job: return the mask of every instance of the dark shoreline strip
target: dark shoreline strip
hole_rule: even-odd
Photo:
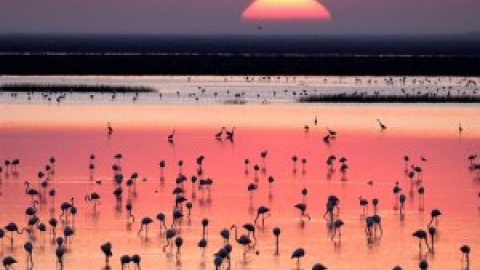
[[[31,92],[42,93],[63,93],[68,92],[91,93],[142,93],[155,92],[155,90],[151,88],[145,87],[114,86],[104,85],[67,85],[45,84],[5,84],[0,86],[0,92],[33,93]]]
[[[436,95],[432,94],[412,95],[366,95],[332,94],[327,95],[312,95],[301,97],[296,100],[300,103],[480,103],[480,96],[468,95]]]

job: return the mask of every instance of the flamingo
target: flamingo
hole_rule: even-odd
[[[37,196],[40,200],[41,198],[41,194],[37,191],[39,190],[33,189],[30,188],[30,183],[28,181],[24,181],[26,182],[24,183],[26,187],[25,192],[27,195],[31,196],[32,200],[32,202],[34,201],[34,197]]]
[[[107,125],[108,135],[112,135],[113,133],[113,128],[110,122],[108,122]]]
[[[365,199],[360,196],[359,199],[360,206],[361,206],[363,210],[363,215],[361,216],[365,216],[368,211],[368,200]]]
[[[462,254],[462,265],[464,260],[466,261],[466,269],[469,269],[469,262],[470,264],[469,255],[471,250],[469,246],[467,245],[462,245],[460,248],[460,250]]]
[[[381,219],[380,215],[376,214],[375,214],[372,216],[371,217],[374,224],[374,229],[376,233],[377,228],[378,228],[380,232],[380,236],[384,235],[383,234],[383,232],[381,224]]]
[[[387,129],[386,125],[383,124],[380,120],[381,119],[376,119],[381,129],[382,132],[383,130]]]
[[[418,230],[413,233],[413,236],[419,239],[419,251],[421,254],[422,248],[422,240],[424,241],[429,251],[430,249],[431,251],[430,245],[429,247],[427,236],[427,232],[423,230]]]
[[[279,227],[275,227],[272,231],[275,237],[275,242],[276,250],[275,254],[278,255],[279,253],[279,237],[281,233],[281,229]]]
[[[110,242],[106,242],[100,246],[101,251],[103,252],[105,256],[105,260],[106,266],[107,268],[109,265],[109,258],[113,256],[112,249],[112,244]]]
[[[341,242],[341,228],[344,224],[344,222],[342,220],[338,219],[333,222],[333,229],[334,229],[333,233],[331,237],[332,242],[337,234],[337,230],[338,232],[338,238]]]
[[[18,234],[23,234],[23,232],[27,229],[23,228],[21,231],[15,223],[11,222],[5,226],[5,230],[11,233],[10,239],[11,241],[11,247],[13,250],[13,240],[14,242],[13,233],[16,232]]]
[[[17,263],[17,260],[11,256],[6,256],[3,260],[3,265],[5,268],[5,270],[13,269],[13,264]]]
[[[222,127],[220,131],[221,132],[219,132],[215,134],[215,138],[218,140],[221,140],[222,135],[226,128],[224,127]]]
[[[173,143],[175,134],[176,133],[175,129],[174,129],[171,134],[169,134],[167,138],[169,143]]]
[[[220,231],[221,238],[222,237],[224,240],[225,244],[228,244],[229,243],[230,235],[230,231],[226,228],[225,228]]]
[[[425,260],[421,260],[419,264],[419,268],[422,270],[427,270],[428,268],[428,262]]]
[[[93,208],[95,212],[97,204],[100,204],[99,199],[100,201],[101,197],[97,192],[93,192],[91,193],[86,195],[85,197],[85,201],[88,202],[93,202]]]
[[[428,232],[431,238],[431,250],[433,254],[434,252],[434,244],[435,242],[436,228],[432,226],[430,227],[428,227]]]
[[[165,234],[166,242],[166,243],[163,247],[163,248],[164,253],[166,249],[170,244],[171,246],[171,239],[173,239],[176,235],[176,230],[173,228],[171,228],[167,230]]]
[[[132,262],[137,266],[135,267],[139,270],[141,269],[140,265],[141,259],[140,255],[136,254],[135,254],[131,256],[131,262]]]
[[[307,207],[308,206],[304,203],[298,203],[300,204],[296,204],[295,207],[296,208],[301,211],[300,216],[300,218],[303,222],[303,217],[309,218],[307,219],[309,220],[312,218],[306,213]]]
[[[300,269],[300,259],[305,256],[306,253],[304,249],[302,248],[296,248],[298,249],[294,250],[291,256],[291,259],[296,259],[297,261],[297,269]]]
[[[132,260],[130,256],[128,255],[122,255],[120,258],[121,266],[121,270],[124,270],[127,265],[129,265]]]
[[[64,235],[65,243],[67,246],[68,242],[68,238],[74,235],[74,230],[73,228],[69,226],[65,226],[64,231]]]
[[[166,225],[165,221],[166,217],[164,213],[158,213],[156,217],[156,218],[160,223],[160,230],[162,230],[162,225],[163,227],[163,229],[166,230]]]
[[[26,251],[27,255],[27,265],[29,265],[33,267],[33,255],[32,255],[34,247],[32,242],[30,241],[29,241],[24,244],[24,250]]]
[[[227,137],[227,139],[233,142],[234,141],[235,131],[235,127],[233,127],[231,131],[225,130]]]
[[[315,263],[317,264],[313,265],[312,270],[326,270],[327,268],[327,267],[320,263]]]
[[[62,241],[58,241],[57,243],[58,245],[55,252],[57,259],[57,265],[61,266],[60,267],[60,270],[63,270],[64,263],[64,255],[66,252],[65,246],[63,245],[63,239],[60,236],[60,239],[62,239]],[[62,242],[62,243],[58,243],[61,242]]]
[[[177,236],[175,240],[175,244],[177,249],[176,256],[178,261],[179,260],[180,254],[180,250],[183,244],[183,238],[179,236]]]
[[[291,158],[293,165],[293,170],[292,170],[295,174],[297,165],[298,158],[297,155],[293,155]]]
[[[243,246],[244,246],[244,257],[246,253],[251,247],[249,246],[253,243],[252,242],[248,235],[240,235],[242,236],[238,237],[238,231],[236,225],[232,225],[231,228],[231,230],[235,229],[235,239],[237,242],[239,244]]]
[[[257,214],[254,223],[256,224],[260,216],[262,216],[262,226],[264,226],[265,216],[270,214],[270,209],[268,207],[264,206],[259,206],[257,210]]]
[[[403,220],[404,216],[404,205],[406,200],[406,196],[403,194],[401,194],[399,198],[400,204],[400,219]]]
[[[152,220],[151,218],[147,216],[147,217],[142,218],[141,222],[141,226],[139,232],[138,230],[138,234],[142,234],[141,233],[145,227],[145,236],[147,239],[148,235],[148,225],[153,222],[153,218]]]
[[[52,234],[53,238],[51,239],[55,239],[56,237],[56,227],[58,223],[57,219],[53,217],[49,220],[49,224],[52,228]]]
[[[428,225],[427,224],[428,228],[433,222],[435,220],[436,224],[438,222],[438,218],[441,214],[442,215],[441,211],[437,209],[433,209],[431,212],[431,219]]]

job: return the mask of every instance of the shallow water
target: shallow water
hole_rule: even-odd
[[[48,201],[40,207],[39,218],[45,223],[52,215],[59,216],[59,204],[74,195],[79,211],[75,218],[75,233],[65,257],[65,269],[101,269],[105,263],[99,245],[110,240],[113,245],[112,269],[120,269],[119,256],[136,253],[142,255],[142,269],[213,269],[213,255],[223,244],[218,232],[223,228],[254,221],[257,206],[266,205],[271,209],[271,216],[266,219],[264,227],[258,225],[256,251],[243,256],[242,247],[233,242],[232,269],[293,269],[297,266],[290,256],[295,247],[304,247],[307,253],[301,262],[301,269],[310,269],[314,263],[320,262],[332,269],[389,269],[398,264],[407,269],[416,269],[419,261],[418,240],[411,235],[416,229],[425,229],[430,219],[430,209],[437,208],[442,211],[437,227],[438,234],[434,254],[423,254],[433,269],[461,269],[460,245],[467,244],[472,248],[470,269],[478,269],[480,254],[480,184],[479,175],[469,170],[468,155],[478,152],[480,144],[480,111],[477,105],[328,105],[306,106],[301,105],[245,106],[93,106],[87,105],[51,106],[40,104],[5,104],[0,107],[0,160],[20,158],[18,174],[2,172],[0,204],[0,225],[12,221],[23,226],[27,223],[23,210],[32,204],[24,193],[24,181],[28,180],[39,190],[36,173],[42,170],[52,155],[58,160],[49,187],[58,190],[55,205]],[[164,243],[157,221],[150,225],[148,240],[137,234],[140,219],[145,216],[155,217],[158,212],[165,212],[170,225],[174,198],[172,193],[179,170],[177,160],[185,161],[181,172],[189,177],[197,173],[196,157],[205,154],[204,177],[211,177],[214,182],[210,192],[193,188],[190,182],[185,185],[187,199],[193,202],[192,219],[184,218],[180,229],[184,242],[178,263],[174,253],[161,251]],[[123,153],[122,172],[127,177],[134,171],[139,173],[135,194],[124,195],[118,211],[112,192],[114,188],[112,166],[115,153]],[[384,234],[372,244],[367,243],[359,196],[369,199],[378,198]],[[340,217],[344,222],[341,244],[333,244],[323,216],[327,196],[333,194],[340,198]],[[419,196],[405,175],[403,157],[407,153],[423,170],[423,184],[426,190],[424,211],[419,210]],[[34,269],[53,269],[55,265],[55,247],[48,239],[43,246],[40,234],[36,232]],[[24,269],[26,258],[22,244],[29,238],[24,234],[15,237],[14,250],[10,248],[8,239],[4,239],[2,256],[13,254],[19,260],[19,269]],[[393,209],[395,198],[392,189],[397,180],[407,196],[405,218],[401,222],[398,210]],[[330,154],[348,157],[349,170],[342,174],[336,161],[334,173],[329,174],[325,161]],[[306,200],[312,220],[300,223],[298,210],[292,206],[302,201],[301,189],[308,188]],[[213,136],[221,126],[237,126],[235,141],[216,141]],[[204,252],[196,246],[201,237],[201,220],[209,217],[208,245]],[[101,204],[94,213],[92,206],[84,201],[84,196],[93,190],[101,194]],[[132,200],[136,221],[129,230],[126,225],[125,202]],[[274,239],[271,231],[276,225],[282,228],[279,257],[274,255]],[[327,146],[322,140],[328,126],[338,132],[338,137]],[[305,171],[298,165],[294,174],[291,158],[294,154],[307,159]],[[259,153],[268,149],[264,172],[259,172],[256,180],[253,165],[263,166]],[[88,167],[90,154],[96,154],[96,169],[91,175]],[[258,180],[258,189],[250,199],[247,185]],[[174,144],[168,143],[166,138],[174,128],[177,132]],[[158,162],[163,159],[167,164],[162,181]],[[376,122],[379,117],[388,126],[384,132],[380,131]],[[107,136],[106,124],[111,121],[115,131],[111,137]],[[244,174],[244,158],[250,158],[249,174]],[[269,187],[267,179],[271,174],[276,181]],[[462,122],[465,131],[458,133],[458,122]],[[318,127],[312,123],[316,114],[319,120]],[[303,129],[304,125],[311,126],[307,134]],[[427,162],[420,161],[420,156],[427,158]],[[102,185],[96,184],[94,180],[102,180]]]

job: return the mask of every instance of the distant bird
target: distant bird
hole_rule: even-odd
[[[231,228],[231,230],[235,230],[235,239],[237,243],[243,246],[244,246],[244,252],[243,254],[245,255],[251,247],[249,246],[252,244],[252,240],[246,235],[240,235],[242,236],[238,237],[238,231],[236,225],[232,225]]]
[[[27,265],[29,265],[33,267],[33,257],[32,255],[34,247],[32,242],[30,241],[29,241],[24,244],[24,250],[26,251],[27,255]]]
[[[225,130],[227,137],[227,139],[233,142],[235,134],[235,127],[233,127],[231,131]]]
[[[174,129],[171,134],[169,134],[167,138],[168,140],[168,142],[173,143],[175,134],[176,133],[175,129]]]
[[[110,242],[106,242],[100,246],[102,252],[104,253],[105,257],[105,261],[107,268],[109,265],[109,258],[113,256],[112,249],[112,244]]]
[[[121,266],[121,270],[123,270],[129,265],[132,260],[130,256],[128,255],[122,255],[120,258]]]
[[[428,227],[428,232],[430,236],[431,242],[431,250],[433,254],[434,252],[435,237],[436,233],[436,228],[432,226],[433,227]]]
[[[230,235],[230,231],[226,228],[225,228],[221,230],[220,233],[221,236],[224,240],[226,245],[227,244],[229,243]]]
[[[307,207],[308,206],[304,203],[298,203],[300,204],[296,204],[295,207],[296,208],[299,210],[300,210],[300,215],[301,213],[300,217],[302,221],[304,216],[305,217],[309,219],[309,220],[311,219],[309,215],[306,213]]]
[[[141,269],[140,265],[141,261],[141,259],[140,255],[136,254],[135,254],[131,256],[131,262],[133,262],[135,264],[137,269],[139,270]]]
[[[219,140],[222,138],[223,132],[224,132],[226,128],[224,127],[222,127],[220,131],[221,132],[216,133],[215,136],[216,139]]]
[[[433,222],[433,221],[438,222],[438,218],[441,214],[442,215],[441,211],[437,209],[433,209],[431,212],[431,219],[428,225],[426,226],[430,227]]]
[[[322,264],[318,263],[316,263],[312,268],[312,270],[325,270],[328,268]]]
[[[332,138],[336,137],[337,133],[338,132],[334,131],[327,127],[328,128],[326,128],[328,133]]]
[[[428,268],[428,262],[425,260],[421,260],[419,264],[419,266],[420,270],[427,270]]]
[[[424,241],[429,251],[431,250],[429,245],[428,242],[427,236],[427,232],[423,230],[418,230],[413,233],[413,236],[419,239],[419,251],[421,254],[422,248],[422,241]]]
[[[333,241],[338,231],[338,239],[341,240],[341,228],[344,224],[344,222],[342,220],[338,219],[333,222],[333,233],[331,237],[332,242]]]
[[[113,128],[110,122],[107,123],[108,135],[112,135],[113,133]]]
[[[276,250],[275,254],[278,255],[279,253],[279,238],[281,231],[281,230],[279,227],[275,227],[272,231],[275,237],[275,244]]]
[[[383,124],[380,119],[376,119],[382,131],[386,129],[387,129],[386,125]]]
[[[469,269],[469,264],[470,262],[469,257],[471,249],[470,248],[468,245],[464,245],[460,247],[460,250],[462,254],[462,264],[465,259],[466,265],[466,269]]]
[[[305,256],[306,253],[304,249],[302,248],[298,248],[292,253],[291,258],[292,259],[296,259],[297,261],[297,269],[300,269],[300,259]]]
[[[3,260],[3,265],[5,268],[5,270],[14,269],[13,266],[13,264],[17,263],[17,260],[11,256],[6,256]]]
[[[151,218],[147,216],[147,217],[142,218],[141,222],[141,226],[139,231],[138,232],[139,235],[145,228],[145,237],[148,237],[148,225],[153,222],[153,218],[152,220]]]
[[[460,135],[463,131],[463,128],[461,122],[459,122],[459,124],[458,129]]]
[[[262,216],[262,226],[264,226],[265,216],[270,214],[270,209],[268,207],[264,206],[259,206],[257,210],[257,214],[255,219],[254,221],[255,225],[260,216]]]
[[[65,246],[63,244],[59,244],[57,248],[56,249],[55,253],[57,258],[57,265],[61,266],[60,267],[59,270],[62,270],[64,266],[64,255],[66,251]],[[62,239],[61,237],[60,239]]]

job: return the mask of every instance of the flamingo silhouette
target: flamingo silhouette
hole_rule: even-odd
[[[172,244],[171,241],[176,235],[177,234],[175,229],[173,228],[171,228],[167,230],[165,234],[166,242],[167,243],[163,246],[163,250],[165,253],[166,248]]]
[[[312,270],[326,270],[327,268],[327,267],[320,263],[317,263],[313,265]]]
[[[3,260],[3,265],[5,268],[5,270],[13,269],[13,265],[18,262],[17,261],[17,260],[11,256],[6,256]]]
[[[60,270],[63,270],[64,264],[64,256],[66,252],[65,246],[63,244],[63,238],[59,237],[57,240],[57,247],[55,252],[57,259],[57,265],[61,266],[60,267]]]
[[[175,243],[177,250],[176,254],[177,260],[178,261],[180,257],[180,250],[183,244],[183,238],[179,236],[177,236],[175,240]]]
[[[121,270],[124,270],[126,266],[128,266],[132,260],[130,256],[128,255],[122,255],[120,258],[121,266]]]
[[[464,245],[460,247],[460,250],[462,254],[462,266],[463,264],[464,260],[466,264],[465,268],[468,270],[469,269],[470,261],[469,257],[471,249],[470,248],[468,245]]]
[[[23,234],[23,232],[27,229],[23,228],[21,231],[15,223],[11,222],[5,226],[5,230],[11,233],[10,239],[11,241],[11,246],[12,250],[13,248],[14,237],[13,236],[15,232],[18,234]]]
[[[307,207],[308,206],[304,203],[298,203],[300,204],[296,204],[295,207],[296,208],[299,210],[300,210],[300,217],[301,221],[303,221],[303,217],[309,218],[307,219],[309,220],[312,218],[306,213]]]
[[[430,236],[431,240],[431,252],[434,253],[434,244],[435,242],[436,228],[432,226],[430,227],[428,227],[428,232]]]
[[[384,130],[387,129],[386,125],[383,124],[380,120],[381,119],[376,119],[376,120],[378,123],[381,129],[382,132]]]
[[[34,247],[32,242],[31,241],[27,241],[24,245],[24,250],[26,251],[27,255],[27,268],[29,264],[33,269],[33,255],[32,255]]]
[[[434,220],[437,224],[438,221],[438,217],[443,214],[441,212],[441,211],[437,209],[433,209],[431,212],[431,219],[428,225],[426,226],[430,227],[430,226],[433,222]]]
[[[225,228],[220,231],[221,238],[222,237],[224,240],[225,244],[228,244],[229,243],[230,235],[230,230],[229,230],[226,228]]]
[[[428,268],[428,262],[425,260],[421,260],[419,264],[419,268],[422,270],[427,270]]]
[[[148,225],[153,222],[153,218],[152,220],[151,218],[147,216],[147,217],[142,218],[141,222],[141,226],[139,232],[138,230],[138,234],[142,234],[141,233],[145,228],[145,236],[147,239],[148,235]]]
[[[264,206],[259,206],[257,210],[257,214],[255,219],[254,221],[255,225],[260,216],[262,216],[262,226],[264,226],[265,216],[270,214],[270,209],[268,207]]]
[[[240,235],[242,236],[238,237],[238,231],[236,225],[232,225],[230,229],[235,231],[235,239],[237,243],[243,246],[244,246],[244,257],[251,247],[249,246],[252,244],[252,240],[250,239],[248,235]]]
[[[304,249],[302,248],[298,248],[294,250],[291,256],[291,259],[296,259],[297,261],[297,269],[300,269],[300,259],[304,257],[306,253]]]
[[[332,242],[333,241],[338,231],[338,238],[340,242],[341,240],[341,228],[344,224],[344,222],[342,220],[338,219],[333,222],[333,233],[331,237]]]
[[[424,241],[429,251],[431,250],[431,249],[428,243],[427,232],[423,230],[418,230],[413,233],[413,236],[419,239],[419,253],[423,252],[422,251],[422,241]]]
[[[110,242],[106,242],[100,246],[101,251],[103,252],[105,256],[105,261],[107,269],[109,265],[109,258],[113,256],[112,249],[112,244]]]
[[[221,140],[223,133],[224,132],[226,128],[224,127],[222,127],[220,131],[221,132],[219,132],[215,134],[215,138],[218,140]]]
[[[281,229],[278,227],[274,227],[272,231],[275,237],[275,246],[276,248],[275,255],[278,255],[279,253],[279,237],[281,233]]]
[[[173,143],[174,142],[174,138],[176,131],[175,129],[174,129],[171,134],[170,133],[167,137],[167,139],[169,143]]]
[[[141,270],[140,263],[141,263],[141,259],[140,255],[136,254],[135,254],[131,256],[131,262],[133,262],[138,270]]]

